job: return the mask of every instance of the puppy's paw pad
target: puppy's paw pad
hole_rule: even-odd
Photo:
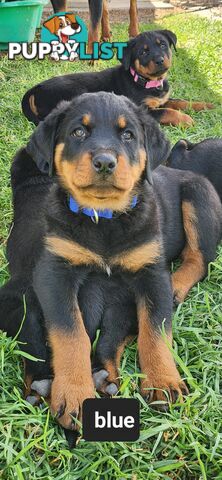
[[[96,390],[101,393],[111,396],[116,395],[118,391],[118,387],[116,383],[112,381],[109,382],[108,378],[109,374],[107,370],[103,369],[100,370],[93,373],[93,379]]]
[[[118,390],[118,388],[116,384],[114,383],[110,383],[110,385],[109,383],[105,389],[105,393],[106,393],[111,396],[113,396],[117,394]]]
[[[48,379],[43,379],[41,380],[36,380],[32,382],[31,386],[32,390],[36,391],[39,395],[43,397],[47,397],[50,393],[51,389],[52,380]]]
[[[39,403],[39,399],[34,395],[29,395],[26,397],[26,401],[33,406],[37,406]]]
[[[102,369],[93,373],[93,379],[95,387],[98,391],[101,388],[104,383],[104,382],[108,376],[108,372],[104,369]]]

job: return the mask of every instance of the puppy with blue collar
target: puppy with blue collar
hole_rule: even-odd
[[[187,388],[177,369],[169,347],[172,343],[172,329],[171,322],[173,301],[182,302],[190,288],[206,274],[208,262],[214,259],[217,244],[221,237],[222,208],[218,196],[208,181],[188,172],[179,172],[159,165],[168,158],[170,146],[157,124],[141,107],[136,107],[128,98],[102,92],[95,94],[85,94],[58,107],[35,130],[26,148],[18,153],[12,166],[12,182],[14,198],[14,226],[9,239],[7,252],[12,280],[0,291],[0,327],[11,334],[22,319],[23,296],[26,295],[26,319],[19,336],[37,356],[38,347],[46,363],[38,366],[28,363],[26,381],[29,385],[29,397],[34,389],[40,394],[46,378],[52,377],[51,398],[50,403],[52,412],[65,429],[77,430],[75,419],[81,419],[83,401],[94,396],[94,386],[101,392],[111,395],[118,393],[118,370],[125,345],[137,334],[139,362],[144,377],[141,382],[141,394],[150,402],[167,401],[166,392],[169,400],[173,401],[187,393]],[[183,263],[170,280],[169,262],[181,255]],[[94,356],[91,360],[91,346],[99,329],[100,333]],[[163,323],[166,334],[165,340],[161,333]],[[44,338],[48,341],[50,353],[45,343]],[[52,370],[48,369],[50,356]]]

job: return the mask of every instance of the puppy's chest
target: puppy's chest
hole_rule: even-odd
[[[134,86],[134,87],[130,92],[130,97],[136,104],[140,104],[143,103],[149,108],[153,109],[158,108],[163,105],[168,101],[170,94],[169,86],[168,85],[164,85],[164,87],[157,89],[159,88],[153,88],[149,89],[142,87],[138,87]]]
[[[148,265],[157,263],[161,255],[161,245],[159,239],[155,237],[148,239],[140,239],[140,242],[136,243],[133,237],[130,243],[129,239],[124,241],[124,237],[120,236],[119,240],[112,241],[112,239],[106,238],[106,242],[98,242],[98,246],[95,242],[90,242],[90,238],[87,239],[87,246],[74,239],[69,239],[54,235],[46,236],[45,244],[48,251],[61,258],[63,258],[75,267],[88,266],[92,270],[102,271],[109,276],[117,272],[122,271],[129,272],[134,274]]]

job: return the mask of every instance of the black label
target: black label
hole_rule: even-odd
[[[138,440],[139,436],[139,401],[136,399],[126,399],[120,398],[107,399],[101,398],[103,399],[86,399],[83,403],[83,438],[88,441],[124,441],[129,442]]]

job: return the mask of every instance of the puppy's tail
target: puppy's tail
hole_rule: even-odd
[[[36,106],[34,93],[33,88],[29,90],[28,90],[23,97],[22,102],[22,109],[23,113],[28,120],[36,125],[38,125],[39,121],[37,108]]]

